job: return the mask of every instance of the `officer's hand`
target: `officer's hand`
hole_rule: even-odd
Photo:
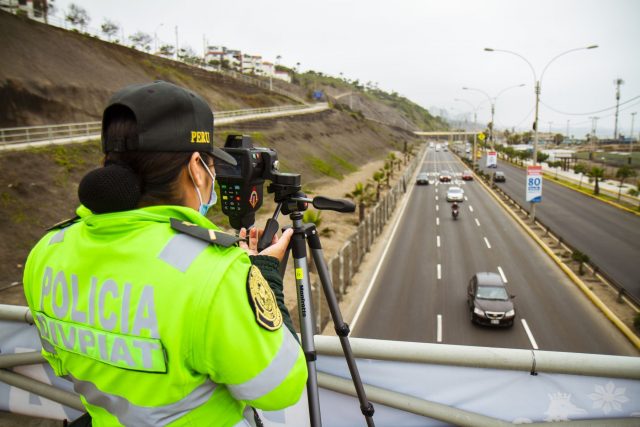
[[[275,257],[280,261],[282,261],[288,247],[291,237],[293,233],[293,229],[290,228],[284,231],[279,239],[276,234],[272,240],[272,244],[259,253],[259,255],[263,255]]]
[[[257,255],[258,253],[257,249],[258,241],[258,230],[254,227],[249,230],[249,235],[246,243],[244,240],[239,243],[239,247],[243,249],[250,255]],[[240,238],[243,239],[247,238],[247,231],[245,228],[241,228],[239,235]]]

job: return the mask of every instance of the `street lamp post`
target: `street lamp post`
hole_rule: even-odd
[[[515,88],[522,87],[526,84],[520,84],[518,85],[510,86],[500,91],[496,96],[492,97],[484,91],[480,89],[468,87],[463,87],[462,90],[471,90],[479,92],[483,94],[487,99],[490,103],[491,107],[491,122],[489,139],[492,151],[494,148],[494,140],[493,136],[494,134],[495,120],[494,122],[495,114],[495,105],[499,96],[508,90]]]
[[[539,79],[538,78],[534,67],[526,58],[518,53],[508,50],[488,48],[483,49],[488,52],[500,52],[512,54],[524,60],[528,65],[533,73],[535,85],[535,114],[533,126],[534,130],[533,166],[537,164],[537,150],[539,138],[538,131],[539,104],[541,89],[541,82],[545,72],[551,63],[552,63],[560,57],[572,52],[597,48],[599,45],[590,45],[590,46],[571,49],[563,52],[555,56],[547,63],[543,69]],[[535,203],[531,202],[531,218],[532,222],[535,221]]]

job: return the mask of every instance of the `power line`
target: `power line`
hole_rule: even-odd
[[[539,102],[543,105],[554,112],[566,115],[579,116],[594,114],[603,112],[609,110],[615,109],[616,105],[599,110],[590,112],[576,113],[566,112],[556,109],[541,101]],[[630,98],[630,99],[619,104],[620,106],[633,101],[640,98],[640,95]]]

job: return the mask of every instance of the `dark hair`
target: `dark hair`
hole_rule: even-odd
[[[134,209],[140,207],[156,205],[182,205],[184,196],[178,191],[178,178],[192,156],[192,152],[152,152],[124,151],[106,153],[104,160],[104,167],[89,172],[80,183],[78,193],[80,202],[95,213],[103,213]],[[105,122],[103,138],[107,141],[119,140],[137,142],[138,137],[137,122],[132,112],[125,107],[118,108],[113,108]],[[208,153],[201,153],[204,159],[208,158]]]

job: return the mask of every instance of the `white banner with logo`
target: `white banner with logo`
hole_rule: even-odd
[[[637,418],[640,426],[640,380],[538,372],[535,376],[526,371],[505,370],[364,359],[357,359],[357,365],[364,383],[429,401],[497,418],[504,421],[521,424],[555,421],[590,420],[596,425],[598,419],[615,418]],[[0,382],[0,411],[19,413],[41,418],[74,420],[82,413],[7,384]],[[348,427],[365,424],[357,398],[321,388],[319,393],[322,424],[328,427]],[[0,355],[39,350],[40,346],[35,327],[8,321],[0,321]],[[377,425],[402,427],[417,426],[443,426],[447,423],[375,403],[374,421]],[[264,427],[309,426],[307,399],[304,394],[298,404],[281,411],[259,411]],[[22,374],[63,390],[73,392],[72,384],[64,378],[56,377],[46,363],[12,368],[14,372]],[[317,362],[318,371],[350,380],[350,374],[344,357],[319,355]]]
[[[541,166],[527,166],[526,189],[526,202],[538,203],[542,201],[542,181],[543,175]]]

